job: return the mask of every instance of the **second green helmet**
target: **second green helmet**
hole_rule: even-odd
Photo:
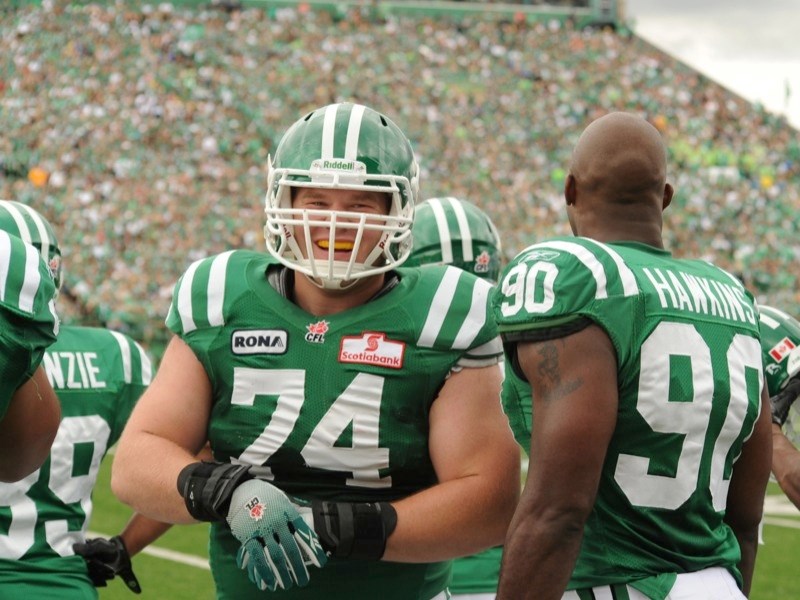
[[[56,289],[60,289],[62,281],[62,266],[61,253],[55,233],[49,222],[39,213],[27,205],[16,201],[0,200],[0,229],[34,246],[48,266],[55,283]]]
[[[762,354],[765,374],[769,395],[773,396],[785,386],[790,379],[800,373],[800,322],[781,310],[769,306],[759,305]]]
[[[498,231],[486,213],[470,202],[453,197],[429,198],[417,207],[412,228],[413,244],[412,251],[407,261],[406,266],[418,266],[428,264],[444,264],[453,265],[483,278],[496,282],[499,276],[501,265],[501,243]]]

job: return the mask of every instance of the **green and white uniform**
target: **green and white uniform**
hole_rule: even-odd
[[[49,269],[36,250],[18,238],[0,229],[0,358],[0,419],[4,415],[16,390],[31,377],[41,363],[44,350],[55,341],[59,324],[53,301],[56,291]]]
[[[48,378],[60,400],[63,417],[49,457],[41,468],[16,484],[0,484],[0,594],[5,599],[56,598],[63,600],[97,598],[97,593],[88,576],[84,560],[73,553],[72,544],[84,541],[92,507],[91,495],[102,459],[110,446],[117,441],[137,400],[151,380],[151,363],[143,349],[126,335],[98,328],[62,327],[57,342],[47,350],[43,362]]]
[[[707,262],[675,259],[668,252],[637,243],[602,244],[585,238],[562,238],[531,246],[511,261],[493,295],[493,309],[508,352],[513,354],[514,341],[562,336],[581,320],[603,327],[617,354],[619,401],[617,425],[608,448],[595,505],[587,521],[580,553],[567,589],[629,582],[653,598],[663,597],[674,581],[674,574],[720,566],[730,570],[741,586],[741,577],[736,566],[741,554],[732,530],[723,522],[732,467],[759,414],[763,383],[757,309],[752,297],[734,277]]]
[[[177,284],[166,324],[190,346],[210,377],[213,399],[208,433],[215,460],[263,466],[263,476],[292,496],[340,501],[393,501],[437,483],[428,450],[429,410],[452,368],[497,364],[502,350],[496,328],[487,308],[491,285],[452,266],[397,270],[399,282],[384,294],[357,308],[321,317],[311,316],[278,292],[267,279],[266,270],[277,261],[260,253],[236,250],[192,264]],[[450,575],[450,563],[412,564],[332,559],[322,570],[312,569],[310,585],[279,592],[282,598],[324,598],[332,600],[359,598],[427,600],[445,589]],[[219,598],[264,598],[234,561],[239,545],[224,523],[211,524],[210,558]]]

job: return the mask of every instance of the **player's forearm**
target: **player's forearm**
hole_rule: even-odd
[[[516,515],[510,526],[504,547],[503,559],[497,599],[504,600],[534,599],[539,600],[560,599],[567,585],[579,551],[583,533],[582,519],[576,515],[564,515],[554,518],[535,518],[524,513]]]
[[[393,504],[397,512],[397,527],[389,538],[383,560],[398,562],[432,562],[471,554],[502,543],[518,498],[518,484],[515,478],[492,484],[478,483],[475,476],[439,484]]]
[[[137,513],[133,515],[123,530],[120,535],[124,542],[130,556],[132,556],[136,554],[163,535],[172,525],[170,524],[154,520]]]
[[[758,545],[758,527],[745,530],[733,529],[740,547],[741,554],[741,558],[737,566],[742,576],[743,582],[742,591],[745,596],[749,596],[753,576]]]
[[[192,454],[170,441],[145,432],[126,432],[120,442],[113,465],[111,486],[114,493],[121,501],[140,513],[152,519],[166,523],[194,523],[177,488],[178,475],[185,466],[197,460]]]
[[[779,426],[773,425],[773,441],[772,470],[782,490],[794,505],[800,508],[800,453],[782,433]]]

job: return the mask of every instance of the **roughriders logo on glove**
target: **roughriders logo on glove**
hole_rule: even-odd
[[[256,521],[261,520],[264,515],[264,504],[260,501],[258,497],[253,497],[245,506],[248,511],[250,518]]]

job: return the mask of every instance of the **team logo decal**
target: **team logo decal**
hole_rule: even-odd
[[[61,262],[61,256],[56,255],[50,258],[48,262],[48,266],[51,276],[55,277],[59,270]]]
[[[479,273],[487,273],[489,270],[489,265],[491,261],[491,257],[485,249],[481,254],[476,257],[475,262],[474,272]]]
[[[324,343],[325,339],[325,334],[329,329],[329,323],[324,320],[313,323],[306,326],[308,331],[305,336],[305,340],[308,342],[317,343]]]
[[[551,261],[560,255],[558,251],[543,249],[537,249],[527,253],[524,257],[523,261]]]
[[[780,366],[774,363],[773,363],[766,366],[765,369],[768,374],[773,375],[777,374],[780,370]]]
[[[231,339],[231,349],[234,354],[241,355],[264,354],[284,354],[287,350],[287,332],[284,330],[238,330],[233,332]]]
[[[264,504],[260,501],[258,497],[254,497],[246,503],[245,507],[248,512],[251,519],[255,521],[258,521],[262,519],[264,515]]]
[[[388,339],[385,333],[366,332],[359,336],[347,336],[342,338],[339,357],[339,362],[363,364],[398,369],[402,368],[406,343]]]
[[[778,363],[782,362],[796,347],[794,343],[787,337],[785,337],[775,345],[769,352],[770,356]]]

